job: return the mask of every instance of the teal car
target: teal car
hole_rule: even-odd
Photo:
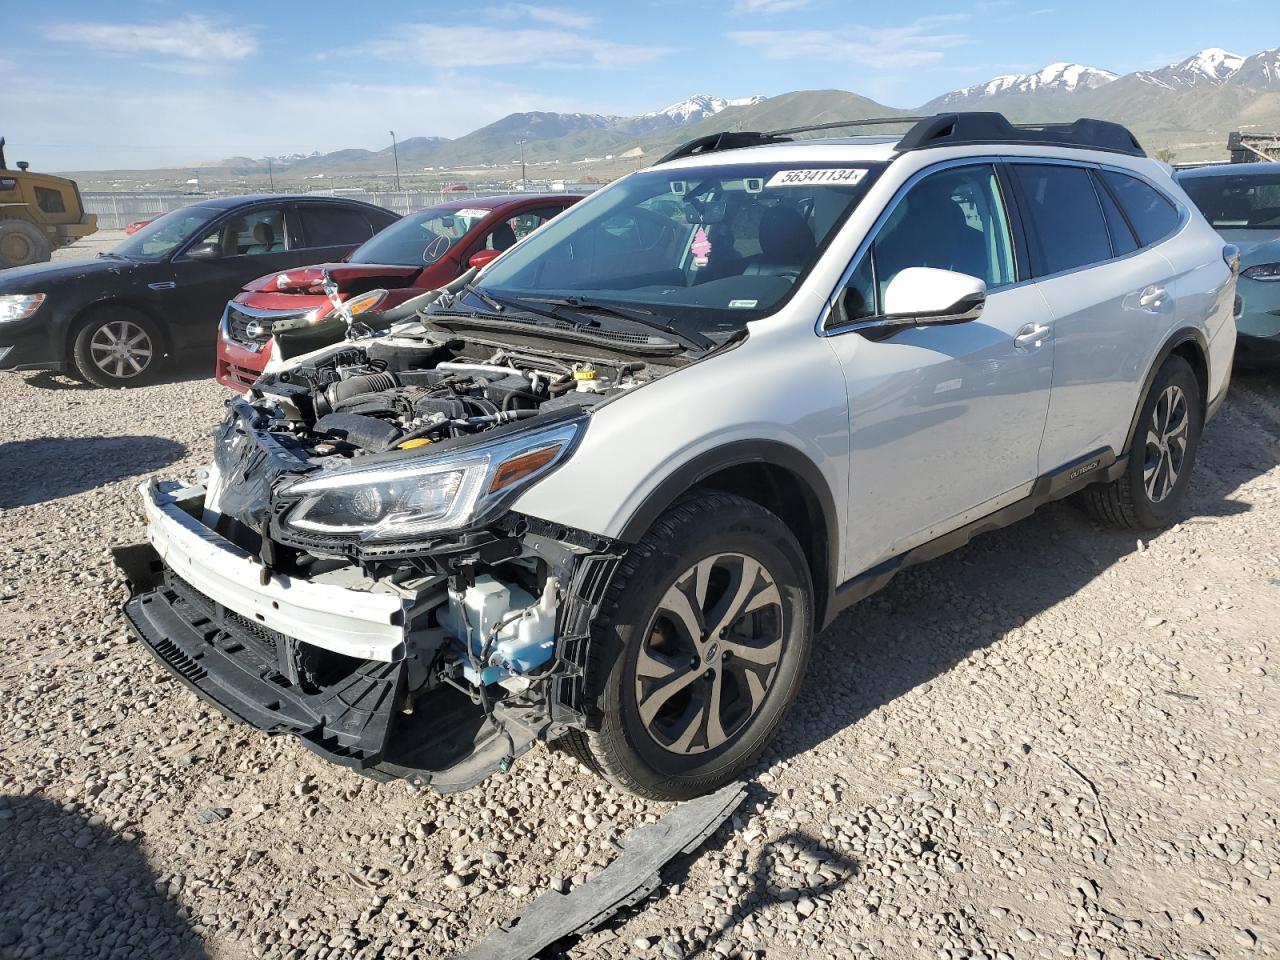
[[[1222,237],[1239,248],[1241,254],[1236,303],[1238,347],[1243,359],[1280,361],[1280,162],[1259,162],[1240,164],[1225,164],[1177,171],[1175,176],[1179,184]]]

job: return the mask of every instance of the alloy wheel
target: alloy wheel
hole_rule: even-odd
[[[640,718],[651,738],[666,750],[683,755],[699,754],[720,747],[746,726],[759,710],[776,675],[784,650],[784,622],[781,595],[772,574],[758,562],[742,554],[724,553],[704,559],[685,571],[663,595],[643,637],[635,672],[635,696]]]
[[[1188,403],[1184,391],[1178,385],[1171,385],[1164,390],[1153,409],[1145,446],[1143,479],[1147,496],[1152,503],[1160,503],[1171,494],[1181,472],[1188,445],[1189,417]]]
[[[150,365],[153,354],[153,344],[145,330],[137,324],[127,320],[115,320],[103,324],[94,334],[90,341],[90,354],[95,365],[109,376],[120,379],[128,379],[139,375]]]

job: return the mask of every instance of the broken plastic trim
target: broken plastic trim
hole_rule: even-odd
[[[588,933],[621,910],[641,901],[660,885],[660,870],[679,855],[692,853],[735,811],[747,794],[744,782],[732,782],[714,793],[682,803],[653,824],[642,825],[629,832],[621,841],[622,855],[568,894],[549,890],[456,960],[529,960],[562,938]]]

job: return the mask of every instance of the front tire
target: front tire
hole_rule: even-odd
[[[72,355],[76,371],[80,377],[101,387],[114,388],[141,386],[151,382],[163,366],[162,342],[155,323],[136,311],[120,307],[98,309],[79,330],[73,344]]]
[[[1130,529],[1157,529],[1173,524],[1182,513],[1203,425],[1202,391],[1196,375],[1185,359],[1172,355],[1160,369],[1145,399],[1128,452],[1128,463],[1123,475],[1111,483],[1094,485],[1082,492],[1084,506],[1096,519],[1113,526]]]
[[[682,800],[708,792],[735,778],[754,762],[778,727],[804,676],[813,636],[813,591],[805,558],[791,531],[773,514],[746,498],[710,492],[689,496],[667,511],[629,552],[615,573],[593,628],[587,675],[589,730],[569,733],[568,748],[618,787],[653,800]]]

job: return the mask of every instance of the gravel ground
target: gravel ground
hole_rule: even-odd
[[[809,679],[776,744],[755,771],[748,804],[693,857],[674,866],[657,896],[574,947],[573,957],[1212,958],[1280,956],[1280,787],[1275,721],[1280,704],[1280,392],[1273,377],[1238,375],[1229,403],[1205,434],[1186,521],[1150,539],[1103,529],[1065,503],[900,577],[886,591],[844,615],[819,638]],[[539,748],[476,790],[451,797],[368,780],[320,761],[298,744],[231,724],[167,677],[126,633],[118,608],[124,589],[107,549],[144,536],[133,487],[147,475],[190,476],[207,457],[226,393],[209,379],[186,379],[123,393],[85,389],[60,378],[0,376],[0,383],[0,792],[0,958],[372,958],[450,956],[544,890],[573,884],[617,855],[610,840],[667,809],[610,790],[562,754]]]

